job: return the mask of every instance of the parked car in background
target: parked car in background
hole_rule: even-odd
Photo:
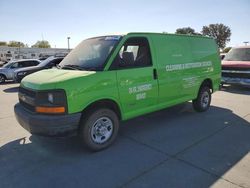
[[[52,56],[43,61],[39,64],[36,66],[23,68],[19,69],[14,72],[14,78],[15,82],[19,82],[26,76],[32,73],[45,69],[49,69],[56,66],[62,61],[64,57],[54,57]]]
[[[39,65],[41,62],[40,60],[32,59],[25,59],[21,60],[11,61],[6,64],[2,67],[0,69],[0,84],[5,82],[7,80],[14,80],[14,71],[19,69],[21,68],[35,66]]]
[[[241,85],[250,86],[250,46],[244,46],[242,47],[232,48],[225,56],[225,57],[222,62],[222,79],[221,84],[237,84]]]
[[[44,60],[45,60],[53,55],[44,55],[40,57],[39,56],[39,60],[43,61]]]

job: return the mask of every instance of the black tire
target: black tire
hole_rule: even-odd
[[[4,75],[0,74],[0,84],[5,83],[6,77]]]
[[[117,114],[111,110],[106,108],[100,108],[102,109],[97,109],[88,113],[82,115],[86,115],[85,119],[83,116],[81,123],[80,124],[79,136],[82,143],[89,149],[93,151],[99,151],[104,149],[110,146],[114,141],[117,136],[119,128],[119,120]]]
[[[211,100],[211,93],[210,88],[206,86],[202,86],[199,91],[198,97],[194,100],[192,101],[193,103],[193,107],[195,111],[199,112],[203,112],[208,110],[210,106]]]

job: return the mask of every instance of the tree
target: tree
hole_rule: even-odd
[[[176,34],[180,34],[195,35],[202,35],[199,33],[195,32],[195,30],[193,28],[189,27],[183,27],[185,28],[180,28],[176,29],[176,33],[175,31]]]
[[[0,41],[0,46],[7,46],[7,42],[3,41]]]
[[[32,48],[36,47],[37,48],[51,48],[51,47],[48,41],[44,40],[40,41],[37,41],[33,46],[32,44]]]
[[[225,48],[224,48],[222,52],[224,53],[228,53],[231,49],[233,47],[227,47]]]
[[[23,42],[15,41],[9,41],[8,46],[11,47],[24,47],[25,46]]]
[[[225,48],[226,44],[226,43],[230,41],[231,31],[231,29],[227,26],[223,24],[219,23],[221,24],[211,24],[207,26],[203,26],[201,33],[206,36],[208,36],[213,37],[216,41],[216,42],[220,49],[221,49]]]

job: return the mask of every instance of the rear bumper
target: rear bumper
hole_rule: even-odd
[[[250,79],[246,78],[238,78],[226,77],[222,77],[221,79],[221,83],[224,84],[224,83],[229,84],[236,84],[246,86],[250,86]]]
[[[81,113],[70,114],[64,115],[45,115],[35,114],[29,111],[28,111],[22,106],[18,103],[19,104],[16,104],[14,108],[15,114],[17,120],[21,126],[32,134],[40,135],[45,136],[64,136],[74,134],[78,129],[79,124],[81,116]]]

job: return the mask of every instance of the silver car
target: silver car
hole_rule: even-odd
[[[24,60],[11,61],[0,68],[0,84],[5,82],[7,80],[14,80],[14,71],[20,68],[28,67],[33,66],[35,66],[41,63],[41,61],[40,60],[32,59],[22,59]]]

